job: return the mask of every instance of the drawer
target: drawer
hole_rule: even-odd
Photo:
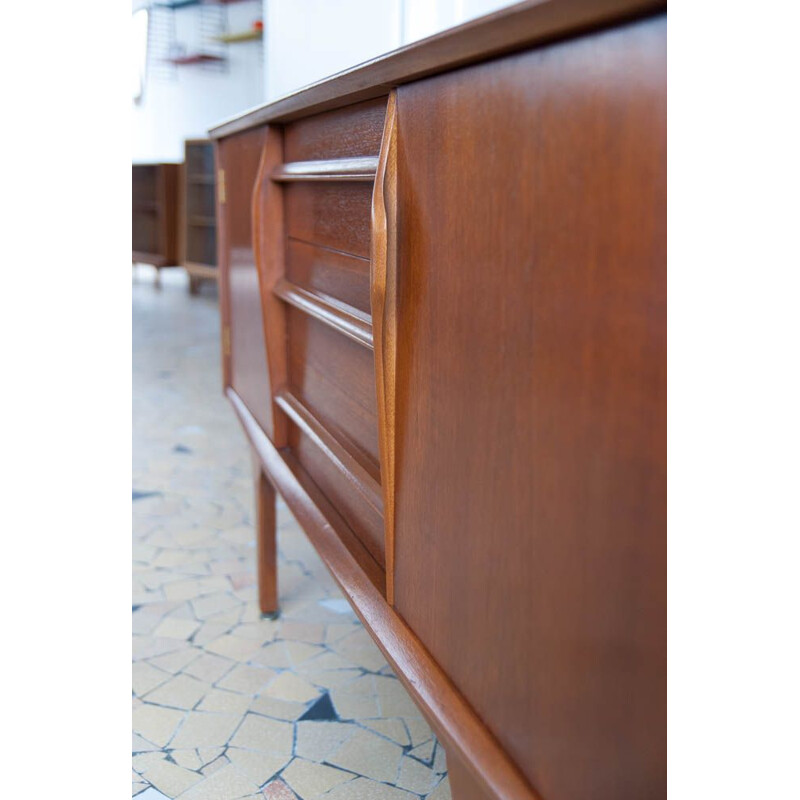
[[[284,132],[284,156],[287,161],[303,161],[362,156],[377,156],[379,152],[387,103],[386,98],[379,98],[321,114],[286,125]]]
[[[331,503],[380,567],[385,569],[385,549],[382,504],[378,485],[368,481],[361,480],[351,472],[342,469],[324,448],[308,433],[293,423],[289,425],[289,445],[294,455],[315,483]]]
[[[351,553],[385,592],[385,549],[375,369],[371,320],[370,274],[372,198],[386,108],[385,97],[287,124],[281,128],[283,142],[273,139],[256,194],[265,247],[283,247],[282,259],[265,260],[267,300],[281,334],[275,350],[281,374],[275,379],[274,403],[282,414],[281,446],[285,455],[319,492],[336,516],[332,524]],[[280,215],[270,213],[280,203]]]
[[[320,182],[316,183],[296,183],[287,185],[285,191],[285,205],[286,231],[289,238],[369,259],[370,253],[372,183]]]
[[[290,239],[287,246],[286,257],[286,277],[293,284],[307,290],[334,298],[366,314],[370,314],[370,263],[368,259],[357,257],[321,247]]]
[[[384,540],[378,442],[374,363],[372,350],[344,336],[339,332],[296,308],[288,307],[286,315],[288,343],[288,372],[289,394],[281,400],[290,420],[288,443],[293,454],[377,563],[384,568]]]
[[[375,378],[372,350],[349,339],[291,306],[287,311],[288,355],[288,377],[292,392],[302,403],[375,479],[379,480],[379,462]]]

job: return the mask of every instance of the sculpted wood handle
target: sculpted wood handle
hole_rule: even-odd
[[[372,200],[372,227],[370,289],[373,322],[372,327],[376,381],[381,480],[383,494],[387,603],[394,606],[394,503],[395,479],[395,385],[397,321],[396,316],[397,263],[396,252],[396,92],[392,91],[389,96]]]
[[[283,279],[285,271],[284,248],[275,244],[283,241],[284,222],[283,197],[280,185],[270,180],[270,173],[283,162],[283,137],[280,127],[271,126],[267,128],[258,171],[254,185],[251,205],[253,246],[260,291],[268,372],[270,385],[272,420],[271,438],[276,447],[284,447],[288,442],[288,423],[285,413],[276,403],[276,396],[286,387],[288,371],[286,340],[286,318],[284,305],[274,293],[275,286]]]

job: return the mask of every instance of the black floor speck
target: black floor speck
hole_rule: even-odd
[[[162,493],[155,491],[140,491],[132,490],[132,500],[135,501],[146,498],[159,495]]]
[[[190,454],[192,453],[192,450],[184,445],[180,444],[173,447],[173,452],[177,453]]]
[[[339,719],[332,702],[329,694],[326,692],[306,711],[304,715],[300,717],[301,721],[315,720],[316,721],[333,721]]]

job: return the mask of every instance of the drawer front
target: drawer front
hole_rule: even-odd
[[[363,258],[369,258],[371,229],[370,225],[372,190],[372,183],[321,182],[289,184],[285,190],[286,230],[289,238],[343,252]]]
[[[309,435],[294,424],[289,425],[289,444],[295,456],[319,488],[331,503],[380,567],[385,569],[385,548],[383,530],[382,504],[379,496],[369,490],[365,484],[353,479],[352,475],[340,469],[337,463]]]
[[[379,153],[386,108],[386,98],[379,98],[321,114],[286,125],[284,136],[284,156],[287,161],[303,161],[361,156],[375,156]]]
[[[293,393],[370,473],[378,481],[379,473],[374,367],[370,350],[342,336],[316,320],[293,308],[288,308],[287,314],[289,365],[289,382]]]
[[[286,252],[286,277],[290,282],[304,289],[334,298],[366,314],[370,314],[370,289],[369,260],[298,241],[289,240]]]

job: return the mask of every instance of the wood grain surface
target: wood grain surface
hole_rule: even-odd
[[[367,156],[377,156],[380,148],[386,105],[385,97],[354,104],[330,112],[307,117],[285,126],[286,161],[299,161]]]
[[[286,275],[289,280],[300,287],[334,298],[371,317],[370,300],[370,263],[368,259],[353,256],[317,246],[295,241],[288,241],[286,252]]]
[[[349,447],[372,473],[378,475],[379,458],[373,358],[371,350],[351,340],[298,309],[291,307],[287,309],[288,331],[289,384],[294,394],[328,427],[346,443],[350,442],[356,447]]]
[[[323,182],[313,184],[307,183],[292,183],[285,186],[284,190],[287,236],[293,239],[363,258],[370,258],[370,223],[372,183],[333,183]]]
[[[666,538],[666,19],[659,17],[406,85],[397,91],[398,283],[398,339],[396,429],[395,605],[397,609],[543,797],[552,800],[663,798],[666,791]]]

